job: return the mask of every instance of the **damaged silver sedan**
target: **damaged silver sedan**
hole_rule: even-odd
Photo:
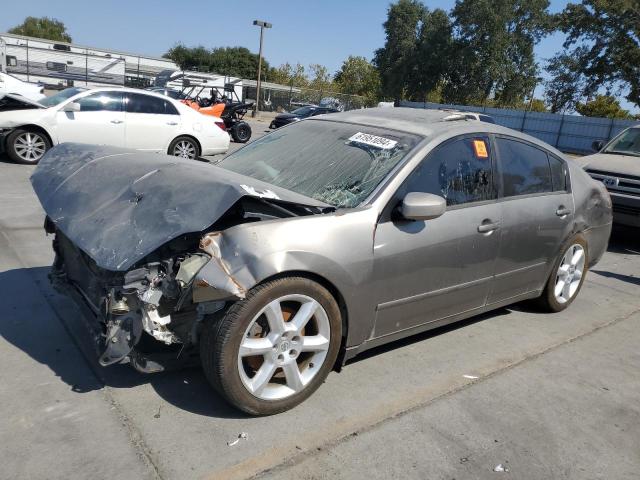
[[[447,112],[404,109],[374,109],[313,118],[275,131],[235,152],[216,166],[164,156],[64,143],[47,153],[33,175],[32,184],[46,212],[45,230],[54,236],[55,262],[50,276],[53,284],[76,300],[94,333],[101,365],[127,363],[148,374],[199,360],[210,383],[233,406],[255,415],[273,414],[292,408],[312,394],[332,371],[366,349],[526,299],[532,299],[552,313],[565,309],[576,298],[588,270],[604,254],[611,228],[611,199],[604,188],[552,147],[514,131]]]

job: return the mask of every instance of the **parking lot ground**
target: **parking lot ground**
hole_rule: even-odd
[[[616,229],[608,253],[588,276],[580,296],[567,311],[554,315],[539,314],[522,304],[503,309],[452,326],[373,350],[334,374],[308,401],[290,412],[267,418],[249,418],[229,408],[209,387],[199,369],[144,376],[125,366],[98,368],[73,305],[51,290],[45,275],[52,260],[50,241],[42,230],[43,214],[27,180],[33,168],[0,161],[0,357],[4,363],[0,371],[0,455],[2,478],[67,479],[102,478],[220,479],[248,478],[256,475],[272,478],[501,478],[636,478],[640,467],[640,328],[640,244],[636,232]],[[243,431],[248,436],[232,446],[226,445]],[[493,472],[498,463],[511,470],[507,473]]]

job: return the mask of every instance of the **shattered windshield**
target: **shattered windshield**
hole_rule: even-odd
[[[623,155],[640,156],[640,128],[631,128],[623,132],[604,149],[604,153],[623,154]]]
[[[251,143],[222,160],[221,167],[321,201],[339,208],[345,207],[350,208],[360,205],[373,190],[422,138],[418,136],[396,131],[354,124],[325,121],[306,120],[271,133]]]

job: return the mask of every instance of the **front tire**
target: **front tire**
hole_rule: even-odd
[[[183,136],[177,138],[173,140],[169,147],[168,152],[169,155],[189,159],[194,159],[200,157],[200,148],[198,144],[194,139],[190,137]]]
[[[244,299],[235,303],[223,316],[209,319],[204,326],[200,341],[200,354],[205,375],[214,388],[233,406],[252,415],[271,415],[291,409],[309,397],[323,382],[335,364],[341,342],[342,328],[340,311],[333,297],[324,287],[304,277],[286,277],[262,284],[251,290]]]
[[[555,263],[541,296],[537,300],[538,306],[543,310],[549,312],[559,312],[566,309],[576,298],[585,280],[589,265],[588,248],[586,240],[582,235],[578,234],[568,241],[564,246]]]
[[[51,147],[51,142],[45,134],[37,130],[19,128],[10,133],[7,138],[6,145],[7,154],[11,160],[17,163],[24,164],[34,165],[38,163],[44,155]]]

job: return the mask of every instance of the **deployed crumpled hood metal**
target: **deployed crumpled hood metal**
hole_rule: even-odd
[[[45,108],[46,107],[35,101],[20,95],[7,93],[8,94],[0,94],[0,111],[4,111],[20,109]]]
[[[208,228],[242,197],[249,196],[268,198],[303,205],[324,207],[328,205],[303,196],[206,163],[158,154],[137,152],[111,147],[77,144],[62,144],[52,149],[43,157],[31,178],[32,185],[46,213],[60,231],[104,269],[123,272],[167,242],[183,234],[200,232]]]

